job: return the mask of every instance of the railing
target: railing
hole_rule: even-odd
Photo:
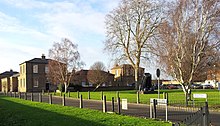
[[[185,118],[185,119],[182,123],[186,124],[188,126],[192,126],[190,125],[195,126],[209,126],[210,123],[209,116],[208,104],[209,103],[205,102],[205,106],[200,108],[201,109],[196,112],[192,114]]]

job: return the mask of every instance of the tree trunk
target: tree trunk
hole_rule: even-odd
[[[139,90],[139,85],[140,87],[139,82],[139,68],[137,67],[134,68],[135,72],[135,89],[138,90]]]
[[[185,96],[185,102],[187,107],[188,105],[188,101],[192,100],[191,99],[191,88],[190,90],[189,85],[186,86],[182,84],[182,86]]]
[[[94,90],[93,89],[94,93],[101,85],[102,84],[98,84]]]
[[[67,87],[68,87],[66,82],[64,83],[65,93],[67,93]]]

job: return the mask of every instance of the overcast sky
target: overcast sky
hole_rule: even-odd
[[[90,67],[95,61],[103,61],[107,67],[110,59],[107,54],[103,53],[103,42],[105,39],[105,25],[104,23],[106,14],[118,5],[119,0],[0,0],[0,60],[0,72],[6,71],[11,69],[19,71],[19,64],[30,59],[39,57],[43,54],[48,55],[48,51],[52,46],[53,42],[61,41],[61,38],[65,37],[78,44],[78,48],[81,55],[81,59],[86,63],[85,69]]]

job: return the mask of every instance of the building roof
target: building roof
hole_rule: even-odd
[[[50,59],[46,59],[44,55],[43,54],[41,58],[34,58],[30,60],[24,62],[20,64],[20,65],[24,63],[33,63],[44,64],[48,64],[48,63]]]
[[[0,78],[8,77],[12,76],[16,74],[19,74],[19,72],[11,70],[10,71],[6,71],[2,73],[0,73]]]
[[[111,67],[111,70],[115,69],[119,69],[124,67],[127,66],[131,66],[132,68],[132,65],[130,64],[124,64],[120,65],[116,64],[112,69]],[[140,69],[144,69],[145,68],[139,67]]]
[[[87,75],[89,71],[95,71],[93,70],[79,70],[81,71],[77,71],[76,74],[78,74],[83,75],[81,74]],[[100,72],[107,73],[110,75],[114,75],[113,76],[115,75],[108,72],[104,71],[102,71]]]

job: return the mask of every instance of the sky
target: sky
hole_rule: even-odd
[[[19,64],[34,58],[40,58],[43,53],[48,59],[48,51],[52,46],[54,42],[60,42],[62,38],[68,38],[74,43],[78,45],[78,50],[80,54],[82,60],[85,64],[84,69],[89,69],[92,64],[97,61],[103,62],[109,71],[113,67],[114,63],[111,57],[111,55],[103,51],[104,47],[105,35],[106,31],[105,26],[105,18],[108,13],[118,6],[120,0],[0,0],[0,73],[7,71],[11,69],[19,72]],[[145,68],[145,72],[149,72],[155,76],[155,72],[156,68],[151,66],[152,65],[144,65],[140,66]]]
[[[103,51],[104,46],[103,42],[105,39],[105,16],[118,5],[119,0],[0,0],[0,68],[0,72],[8,71],[8,70],[12,69],[19,72],[19,64],[25,61],[30,60],[34,58],[40,58],[42,54],[48,55],[48,51],[52,46],[54,42],[60,42],[62,38],[66,38],[70,39],[73,43],[78,44],[78,49],[81,56],[81,60],[85,62],[86,66],[83,68],[88,69],[95,61],[102,61],[108,68],[110,63],[110,58],[108,54]]]

